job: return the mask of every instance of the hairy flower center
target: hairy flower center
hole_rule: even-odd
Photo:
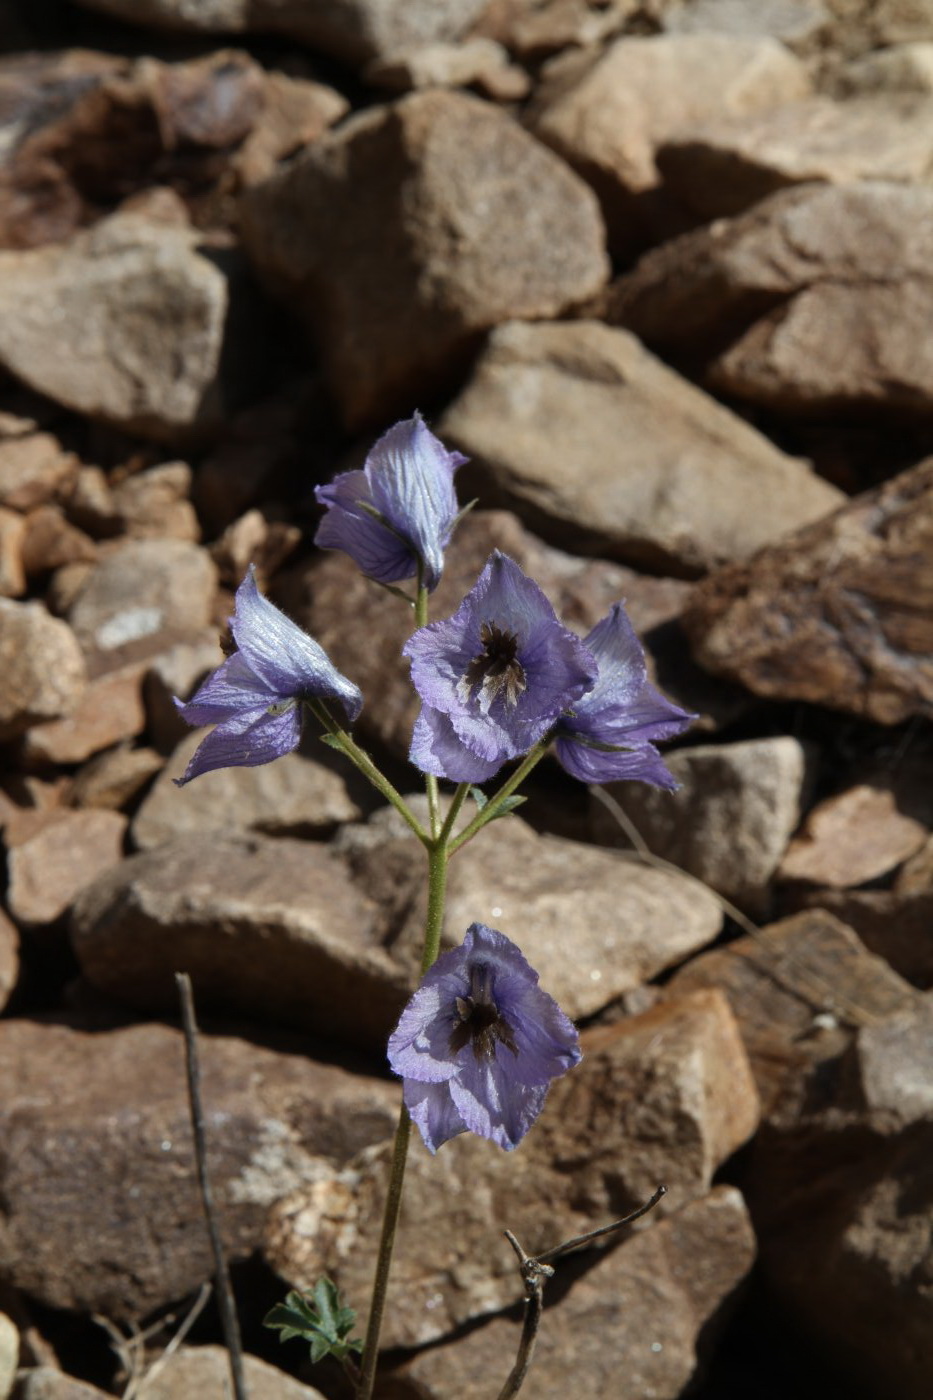
[[[518,639],[516,635],[487,622],[482,622],[480,633],[483,650],[471,660],[457,687],[458,697],[465,702],[471,698],[475,689],[480,687],[480,705],[485,714],[491,705],[500,695],[504,696],[506,705],[513,708],[526,688],[525,670],[517,657]]]
[[[487,964],[477,964],[470,967],[471,990],[467,997],[455,997],[456,1019],[449,1041],[451,1053],[457,1053],[471,1042],[476,1060],[494,1059],[496,1043],[500,1042],[514,1054],[518,1054],[512,1027],[500,1012],[493,995],[493,971]]]

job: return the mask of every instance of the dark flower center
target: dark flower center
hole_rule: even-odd
[[[507,705],[513,708],[526,688],[525,670],[517,657],[518,639],[516,635],[487,622],[482,622],[480,633],[483,650],[471,660],[457,687],[459,698],[464,701],[470,699],[475,689],[480,686],[481,707],[485,712],[501,694]]]
[[[518,1053],[512,1027],[500,1012],[493,995],[493,969],[486,964],[473,964],[470,969],[471,988],[469,996],[455,998],[456,1018],[449,1043],[451,1053],[457,1053],[471,1042],[476,1060],[494,1059],[497,1041],[501,1043],[514,1054]]]

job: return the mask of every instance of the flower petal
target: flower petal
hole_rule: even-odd
[[[232,712],[240,713],[247,709],[264,709],[279,697],[270,691],[267,684],[250,669],[241,653],[237,651],[219,666],[203,683],[188,703],[175,698],[175,704],[179,714],[190,724],[196,726],[224,721]]]
[[[315,534],[315,543],[322,548],[342,550],[350,556],[364,574],[382,583],[393,583],[412,576],[417,572],[417,557],[411,544],[388,528],[364,508],[366,504],[373,505],[370,483],[363,470],[340,474],[328,485],[315,488],[316,499],[328,509]]]
[[[575,742],[572,735],[560,735],[555,744],[555,755],[566,771],[585,784],[600,784],[621,781],[641,781],[674,792],[679,785],[655,748],[650,743],[632,749],[608,750],[596,748],[581,742]]]
[[[494,1060],[466,1061],[460,1075],[449,1082],[449,1092],[455,1106],[469,1130],[487,1138],[506,1150],[513,1150],[529,1130],[542,1108],[547,1092],[547,1086],[528,1086],[514,1079],[507,1062],[512,1053],[499,1044]]]
[[[425,585],[433,590],[439,582],[443,566],[443,556],[458,509],[453,480],[454,470],[468,460],[461,453],[448,451],[427,427],[417,412],[412,419],[396,424],[379,439],[368,456],[364,470],[371,487],[373,503],[402,536],[411,541],[416,555],[423,561]]]
[[[449,717],[424,704],[414,726],[409,754],[410,761],[422,771],[455,782],[482,783],[493,777],[501,766],[502,760],[496,759],[489,761],[474,753],[457,735]]]
[[[467,1129],[467,1125],[453,1101],[447,1084],[427,1083],[406,1080],[403,1089],[403,1097],[413,1122],[417,1125],[428,1150],[433,1154],[444,1143]]]
[[[192,757],[182,778],[174,781],[180,787],[203,773],[227,766],[257,766],[274,760],[295,749],[301,738],[301,702],[287,703],[287,709],[272,713],[268,709],[247,711],[235,716],[229,716],[206,736]]]

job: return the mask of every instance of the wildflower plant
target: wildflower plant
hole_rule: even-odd
[[[412,1122],[432,1154],[455,1135],[470,1131],[509,1151],[518,1147],[543,1108],[549,1085],[581,1059],[576,1030],[514,943],[502,933],[474,922],[459,946],[440,954],[448,863],[460,848],[521,800],[518,789],[551,747],[566,772],[587,783],[632,778],[670,789],[676,786],[655,745],[682,732],[693,718],[661,695],[648,680],[644,654],[620,602],[582,640],[561,623],[543,592],[510,558],[496,550],[451,618],[429,621],[429,598],[441,578],[445,552],[460,513],[452,480],[464,457],[446,449],[417,414],[382,435],[360,470],[344,473],[315,493],[326,511],[315,539],[320,546],[345,550],[368,576],[408,599],[415,627],[403,650],[421,706],[412,737],[409,758],[425,777],[428,817],[426,826],[348,731],[364,703],[358,687],[336,669],[321,647],[259,592],[252,568],[238,590],[231,625],[233,652],[179,711],[191,724],[214,724],[187,767],[182,784],[218,767],[267,763],[296,747],[309,715],[323,730],[322,738],[347,757],[399,812],[426,852],[428,897],[420,981],[387,1044],[389,1065],[402,1080],[403,1100],[392,1156],[372,1297],[359,1370],[348,1355],[358,1344],[348,1339],[355,1314],[342,1306],[330,1281],[323,1279],[310,1300],[293,1294],[266,1319],[285,1336],[305,1336],[316,1358],[331,1353],[352,1371],[358,1400],[371,1398]],[[514,765],[490,796],[473,786],[494,779],[507,763]],[[455,785],[445,814],[441,811],[439,779]],[[455,835],[464,804],[472,794],[477,810]],[[394,585],[414,579],[410,595]]]

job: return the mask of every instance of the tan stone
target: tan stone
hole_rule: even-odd
[[[195,511],[189,500],[192,480],[191,468],[184,462],[175,460],[129,476],[114,488],[112,498],[115,512],[126,533],[135,538],[171,538],[192,541],[200,540],[200,528]]]
[[[97,556],[97,549],[93,540],[81,530],[67,520],[61,508],[56,505],[45,505],[32,510],[26,518],[22,552],[23,564],[28,575],[35,576],[75,562],[93,562]]]
[[[825,909],[851,927],[869,950],[892,967],[902,978],[920,988],[933,988],[933,938],[929,935],[933,924],[933,889],[899,890],[861,890],[822,888],[804,896],[805,902],[813,907]]]
[[[106,1393],[91,1385],[71,1377],[52,1365],[43,1365],[23,1370],[19,1383],[18,1400],[106,1400]]]
[[[317,139],[349,111],[349,103],[343,95],[331,87],[278,72],[263,72],[263,107],[251,131],[232,159],[231,165],[244,185],[258,183],[271,175],[281,160]]]
[[[19,1360],[19,1332],[16,1326],[6,1313],[0,1312],[0,1400],[7,1400],[12,1392]]]
[[[126,806],[164,765],[163,757],[150,748],[132,748],[123,744],[98,755],[82,766],[74,778],[71,790],[71,803],[77,807],[118,810]]]
[[[430,87],[461,87],[473,85],[480,87],[490,96],[502,100],[520,100],[527,95],[531,85],[529,75],[522,69],[509,63],[508,51],[494,40],[478,36],[457,44],[437,42],[400,53],[368,66],[364,77],[369,84],[396,92],[403,92]]]
[[[141,691],[145,663],[135,663],[90,680],[76,707],[66,717],[31,727],[23,741],[23,753],[28,760],[46,763],[79,763],[96,753],[126,739],[134,738],[144,730],[146,720]]]
[[[221,582],[235,589],[243,579],[251,563],[255,565],[260,587],[264,588],[266,583],[302,540],[302,532],[299,526],[266,518],[260,510],[254,509],[247,512],[229,525],[210,547],[211,555],[218,567]]]
[[[23,733],[34,723],[66,715],[76,707],[86,687],[86,666],[75,634],[65,622],[51,617],[41,602],[21,603],[0,598],[0,743]]]
[[[201,1400],[228,1400],[231,1385],[229,1355],[225,1348],[214,1345],[182,1348],[172,1354],[159,1358],[143,1378],[137,1393],[140,1400],[189,1400],[196,1395]],[[250,1400],[325,1400],[321,1392],[296,1380],[286,1373],[253,1356],[243,1355],[243,1373]]]
[[[27,433],[20,435],[0,438],[0,502],[11,509],[26,511],[48,502],[77,469],[77,462],[73,455],[64,451],[56,438],[49,433]]]
[[[843,888],[863,884],[885,874],[917,852],[928,838],[928,828],[924,823],[899,809],[896,792],[893,787],[865,783],[856,785],[823,801],[809,813],[801,830],[790,844],[781,864],[779,879]]]
[[[25,533],[25,520],[20,513],[0,507],[0,597],[17,598],[26,592],[26,575],[22,556]]]
[[[31,837],[16,845],[8,854],[9,885],[7,903],[13,917],[25,924],[44,924],[53,922],[67,911],[80,891],[120,863],[127,822],[122,814],[106,811],[61,813]]]
[[[20,965],[20,942],[17,928],[4,912],[0,909],[0,1013],[6,1007],[18,980]],[[0,1384],[0,1397],[4,1392]]]

